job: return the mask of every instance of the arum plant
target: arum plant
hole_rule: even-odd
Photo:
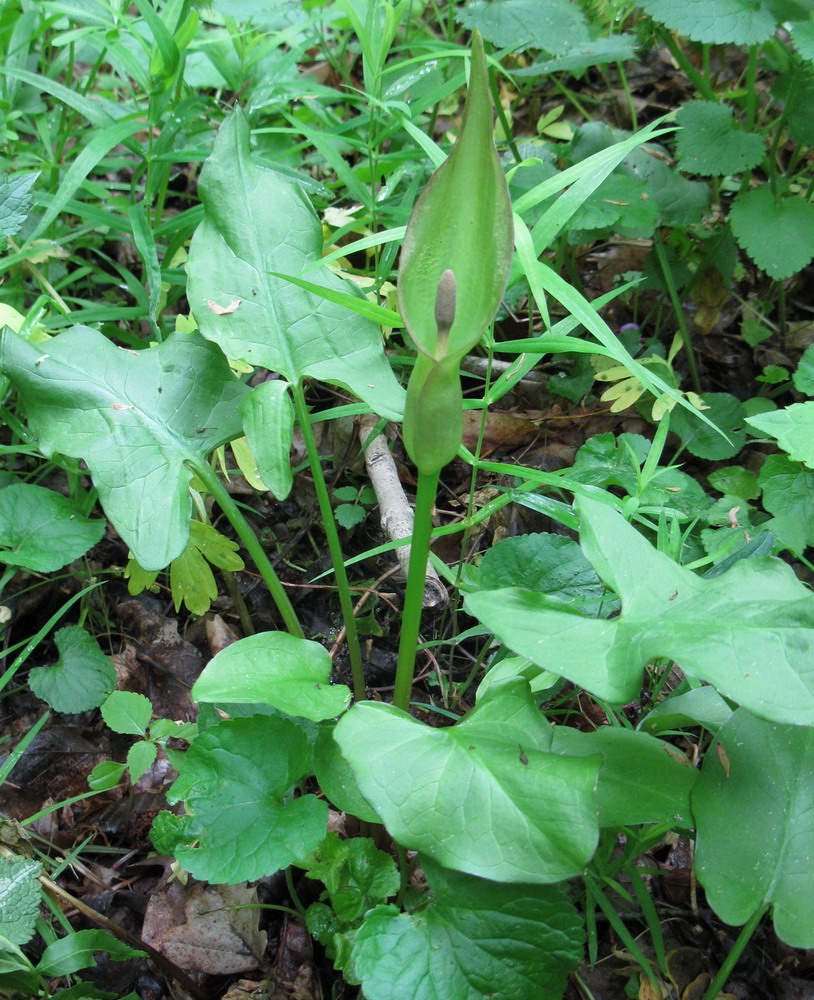
[[[441,469],[456,456],[462,440],[462,394],[458,363],[477,343],[493,319],[507,281],[512,259],[513,234],[512,209],[505,179],[492,139],[492,111],[483,43],[477,30],[473,37],[470,80],[460,133],[450,156],[433,175],[413,208],[403,243],[397,294],[402,317],[418,353],[407,391],[403,429],[405,448],[418,470],[416,509],[394,697],[395,706],[407,709],[411,690],[426,566],[431,530],[431,513]]]

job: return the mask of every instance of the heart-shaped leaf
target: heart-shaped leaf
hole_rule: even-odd
[[[15,383],[42,451],[49,456],[58,453],[86,460],[105,512],[144,570],[160,570],[183,552],[188,542],[191,505],[188,488],[192,475],[184,463],[200,463],[211,450],[242,433],[237,406],[249,389],[234,377],[221,351],[195,334],[175,334],[157,347],[137,352],[118,348],[94,329],[77,325],[43,345],[31,346],[6,328],[0,335],[0,367]]]
[[[742,559],[723,575],[704,580],[658,551],[611,507],[581,497],[577,504],[582,518],[581,547],[601,577],[622,599],[622,614],[608,621],[589,619],[572,612],[558,599],[516,588],[471,594],[466,599],[466,608],[516,653],[614,703],[625,703],[639,696],[644,665],[659,656],[677,660],[686,673],[714,684],[719,691],[761,716],[775,721],[814,725],[814,674],[810,668],[814,651],[814,596],[782,561],[769,558]]]
[[[99,707],[116,688],[117,674],[110,657],[104,654],[94,638],[80,626],[69,626],[59,630],[54,637],[60,658],[51,666],[33,668],[29,674],[29,684],[35,695],[48,703],[55,711],[74,714]]]
[[[187,266],[189,303],[202,335],[220,344],[227,355],[280,373],[292,384],[306,376],[344,385],[383,416],[400,420],[404,396],[385,359],[379,327],[357,314],[272,274],[277,272],[298,277],[321,258],[322,234],[319,220],[301,188],[282,175],[259,165],[251,159],[249,126],[243,112],[237,108],[224,122],[201,174],[199,189],[204,207],[204,219],[193,237]],[[328,288],[349,292],[350,287],[326,268],[309,274],[309,279]]]
[[[741,708],[717,732],[716,749],[708,752],[692,799],[697,825],[696,871],[717,914],[729,924],[743,924],[762,907],[772,905],[776,932],[785,943],[797,948],[814,948],[814,895],[811,884],[811,861],[814,850],[814,730],[808,727],[777,725],[757,718]]]
[[[600,761],[598,757],[562,757],[546,751],[552,738],[550,728],[535,706],[526,682],[515,679],[497,687],[458,725],[445,729],[429,728],[395,707],[379,703],[356,703],[337,724],[334,736],[356,776],[361,791],[399,843],[424,852],[443,865],[496,881],[546,883],[578,875],[593,853],[598,838],[594,790]]]
[[[317,642],[301,639],[284,632],[265,632],[242,639],[222,649],[207,665],[193,687],[191,696],[198,701],[242,704],[253,703],[269,705],[286,714],[316,721],[332,718],[344,711],[350,701],[350,690],[344,685],[331,685],[330,680],[332,665],[328,651]]]

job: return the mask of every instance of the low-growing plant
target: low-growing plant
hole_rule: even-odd
[[[137,737],[124,762],[101,765],[90,777],[94,791],[142,775],[171,736],[188,739],[189,749],[167,751],[179,775],[152,829],[153,846],[199,879],[236,884],[293,868],[324,888],[290,885],[292,901],[338,971],[372,1000],[561,997],[587,946],[596,959],[596,912],[602,911],[655,990],[667,975],[664,941],[636,859],[673,831],[696,839],[695,871],[716,914],[743,930],[703,997],[714,1000],[762,918],[771,911],[777,936],[793,947],[814,947],[814,911],[809,881],[814,703],[811,671],[813,595],[776,553],[802,554],[811,540],[810,402],[762,413],[726,393],[684,394],[674,367],[678,347],[637,360],[598,312],[619,290],[591,303],[558,273],[572,248],[595,233],[653,237],[658,277],[675,309],[683,291],[658,230],[689,233],[708,205],[709,191],[665,164],[672,125],[658,121],[631,135],[590,123],[575,130],[560,160],[520,161],[508,179],[494,146],[488,63],[478,29],[498,44],[523,48],[499,18],[521,1],[468,5],[460,20],[474,31],[471,52],[446,51],[470,64],[467,97],[457,142],[447,157],[382,85],[408,3],[348,3],[328,8],[335,32],[354,32],[363,55],[367,180],[344,164],[335,140],[365,145],[351,130],[316,136],[317,105],[288,115],[363,204],[374,233],[337,248],[329,259],[377,247],[376,282],[387,276],[399,244],[398,313],[369,299],[323,265],[323,225],[299,183],[252,152],[249,119],[237,108],[223,122],[200,176],[201,211],[186,257],[186,293],[194,322],[165,331],[159,261],[145,219],[167,194],[164,153],[140,152],[147,200],[127,216],[151,277],[143,308],[157,343],[127,350],[84,322],[40,344],[8,324],[0,336],[0,366],[26,413],[25,431],[47,457],[85,462],[105,515],[131,551],[130,589],[147,587],[169,565],[174,602],[202,614],[216,592],[206,560],[228,572],[242,567],[236,548],[210,524],[209,496],[243,544],[276,604],[282,629],[245,637],[216,653],[191,690],[202,711],[196,728],[153,719],[149,699],[115,689],[111,664],[84,630],[70,625],[57,634],[58,662],[29,672],[30,688],[58,712],[100,709],[111,730]],[[342,518],[333,507],[313,429],[307,386],[316,380],[350,396],[348,413],[372,412],[401,426],[405,448],[419,475],[393,703],[369,700],[340,534],[367,499],[353,486],[333,490],[334,499],[356,501]],[[514,484],[447,531],[463,532],[508,503],[526,504],[580,538],[542,531],[501,540],[455,582],[481,644],[470,681],[487,665],[470,708],[446,727],[431,726],[410,712],[438,476],[456,458],[479,474],[512,477]],[[464,407],[487,413],[544,357],[587,359],[620,399],[659,420],[653,443],[638,434],[596,434],[559,473],[488,460],[462,444]],[[353,689],[336,682],[329,652],[308,637],[267,553],[218,473],[219,448],[244,438],[243,461],[279,501],[292,489],[290,450],[295,427],[304,441],[344,621]],[[808,217],[804,196],[748,187],[765,149],[747,105],[748,129],[738,129],[704,75],[703,98],[680,111],[679,169],[704,176],[744,175],[731,220],[735,236],[760,266],[750,227]],[[26,482],[0,488],[1,542],[6,565],[50,572],[81,556],[100,538],[102,525],[66,498]],[[184,89],[184,68],[197,50],[198,13],[182,3],[145,15],[138,53],[115,46],[117,58],[141,65],[151,127]],[[0,871],[0,896],[25,912],[10,934],[0,985],[45,996],[43,978],[77,972],[77,961],[33,963],[19,950],[35,933],[38,871]],[[436,168],[402,228],[374,232],[395,208],[376,191],[387,172],[382,137],[402,130],[420,141]],[[748,439],[744,424],[775,439],[787,454],[768,458],[758,476],[743,466],[724,467],[708,478],[718,500],[664,454],[670,432],[692,456],[734,460]],[[570,43],[545,52],[545,73],[625,59],[633,40],[593,36],[577,8],[560,2],[559,16],[572,16]],[[543,317],[544,332],[502,341],[491,328],[502,298],[523,286]],[[459,365],[476,346],[517,360],[464,403]],[[588,732],[557,723],[560,699],[573,689],[590,696],[609,722]],[[384,350],[379,325],[408,331],[417,353],[397,359],[411,370],[405,395]],[[641,905],[656,960],[644,953],[608,897],[613,891]],[[133,120],[111,123],[97,115],[99,157],[135,135]],[[35,236],[71,203],[82,180],[74,175],[57,186]],[[700,141],[712,122],[725,132],[727,161],[710,169]],[[342,838],[328,831],[329,806],[357,819],[368,836]],[[698,769],[675,736],[691,729],[710,747]],[[30,184],[18,178],[6,184],[22,208],[6,234],[24,223]],[[792,378],[799,393],[814,395],[809,350]],[[778,281],[804,262],[801,251],[765,269]],[[189,220],[171,238],[165,259],[173,272]],[[214,46],[207,56],[225,78],[230,61]],[[258,367],[278,374],[251,387],[245,375]],[[47,91],[91,112],[52,80]],[[30,83],[30,72],[12,64],[5,78]],[[656,19],[672,17],[652,0],[643,5]],[[708,240],[702,266],[721,260]],[[253,102],[276,100],[260,87]],[[554,302],[567,316],[551,322]]]

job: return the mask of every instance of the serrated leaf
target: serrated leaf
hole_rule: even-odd
[[[152,716],[152,704],[147,697],[139,693],[123,691],[113,691],[101,707],[101,713],[105,722],[113,731],[121,734],[143,736],[145,735]]]
[[[814,401],[807,401],[803,403],[795,403],[781,410],[777,410],[746,418],[746,422],[760,432],[776,439],[779,445],[793,460],[805,463],[809,468],[814,468]]]
[[[309,793],[287,802],[287,792],[311,768],[311,756],[306,735],[293,723],[283,717],[257,716],[223,722],[198,735],[181,762],[180,774],[167,796],[171,803],[183,800],[188,815],[184,819],[184,843],[175,847],[175,856],[187,871],[202,880],[232,884],[243,881],[253,881],[285,867],[313,851],[325,835],[328,816],[327,804]]]
[[[719,492],[736,496],[745,500],[752,500],[757,498],[760,492],[757,476],[751,471],[739,466],[731,466],[714,470],[708,474],[707,478],[710,485]]]
[[[335,717],[344,710],[350,699],[350,690],[344,685],[331,685],[330,680],[332,665],[328,651],[317,642],[301,639],[284,632],[267,632],[244,638],[224,648],[209,662],[192,688],[192,696],[196,701],[246,704],[257,703],[269,705],[286,714],[316,721]]]
[[[814,839],[814,730],[804,726],[782,725],[764,721],[742,709],[735,712],[716,734],[716,746],[721,745],[725,756],[709,749],[692,799],[697,826],[696,871],[717,914],[727,923],[738,925],[747,921],[761,906],[772,906],[776,933],[787,944],[797,948],[814,948],[814,895],[811,891],[810,861]]]
[[[589,616],[598,614],[605,598],[604,587],[590,564],[572,539],[547,533],[515,536],[504,540],[488,549],[481,560],[479,581],[481,590],[491,590],[514,586],[558,596],[563,601]]]
[[[497,995],[503,1000],[527,1000],[531,997],[562,997],[569,973],[577,969],[582,959],[583,928],[577,912],[560,888],[531,885],[504,885],[444,870],[427,860],[423,866],[435,898],[412,913],[400,913],[396,906],[379,906],[369,912],[356,936],[353,967],[361,979],[365,996],[373,1000],[480,1000]]]
[[[705,393],[700,396],[706,406],[704,414],[723,434],[719,433],[713,428],[685,409],[676,407],[672,412],[670,429],[676,434],[690,453],[702,458],[715,461],[731,458],[738,454],[746,442],[746,435],[744,427],[745,417],[742,404],[737,398],[727,393]]]
[[[80,626],[67,626],[56,633],[54,639],[59,655],[57,662],[51,666],[34,668],[29,672],[29,684],[35,695],[45,701],[56,711],[66,713],[79,713],[99,707],[116,687],[117,677],[115,668],[109,657],[103,653],[95,639]]]
[[[86,968],[97,966],[95,952],[103,952],[116,961],[132,958],[146,958],[146,952],[128,946],[104,930],[81,930],[72,932],[47,946],[37,967],[38,974],[48,978],[54,978],[68,975]]]
[[[783,545],[798,554],[803,554],[807,546],[814,544],[814,471],[784,455],[767,456],[759,476],[759,483],[763,492],[762,498],[763,506],[775,517],[765,525]]]
[[[809,666],[814,652],[814,596],[781,560],[761,558],[739,560],[724,574],[703,580],[655,549],[614,510],[596,501],[580,498],[577,503],[582,518],[581,547],[603,580],[618,593],[622,601],[622,614],[608,621],[598,621],[567,612],[552,598],[515,589],[467,595],[464,606],[516,653],[612,702],[623,704],[640,696],[643,666],[657,657],[674,658],[688,675],[711,682],[721,692],[761,716],[780,722],[814,725],[814,677]]]
[[[530,48],[543,49],[553,55],[564,55],[590,38],[586,19],[579,8],[567,0],[494,0],[488,3],[483,0],[476,0],[456,12],[456,21],[469,30],[478,30],[483,37],[499,48],[509,48],[520,51]]]
[[[29,174],[16,174],[12,175],[0,174],[0,237],[8,238],[17,234],[22,227],[31,209],[31,188],[39,176],[39,172]]]
[[[174,856],[177,846],[184,843],[186,822],[185,817],[165,810],[158,813],[153,822],[150,832],[150,839],[153,846],[158,853],[170,856]]]
[[[442,730],[429,728],[393,706],[379,703],[357,703],[339,720],[333,735],[354,771],[361,791],[397,842],[425,853],[445,866],[499,881],[553,882],[579,874],[594,851],[597,835],[594,788],[599,762],[598,758],[563,758],[549,752],[551,729],[539,714],[525,681],[514,679],[495,686],[459,725]]]
[[[43,573],[56,571],[83,555],[101,539],[105,530],[105,521],[101,519],[92,520],[83,516],[79,507],[71,499],[43,487],[22,483],[13,483],[0,490],[0,562],[23,567]]]
[[[39,879],[42,869],[42,863],[18,856],[0,857],[0,935],[17,945],[24,945],[33,937],[38,916],[41,893]]]
[[[366,512],[363,506],[343,503],[338,505],[334,511],[336,519],[339,525],[345,529],[349,530],[361,523],[365,518]]]
[[[131,781],[134,785],[139,779],[153,764],[157,756],[157,748],[154,743],[141,740],[133,744],[129,749],[127,755],[127,768],[129,772]]]
[[[174,334],[157,347],[136,352],[120,349],[90,327],[74,326],[45,345],[31,346],[6,329],[0,336],[0,367],[16,384],[41,450],[48,456],[59,453],[87,461],[105,513],[145,570],[161,570],[184,550],[188,542],[191,507],[188,488],[192,475],[184,463],[200,463],[211,450],[242,433],[236,406],[249,389],[234,377],[220,350],[197,335]]]
[[[374,906],[397,894],[400,887],[400,874],[391,856],[376,848],[371,839],[358,837],[342,840],[334,833],[330,832],[307,860],[307,877],[323,881],[331,899],[332,907],[339,920],[345,923],[353,922]]]
[[[768,276],[779,280],[790,276],[805,267],[814,255],[814,205],[799,196],[790,196],[777,200],[767,185],[739,194],[732,206],[729,217],[732,230],[739,244]]]
[[[241,403],[240,407],[245,435],[263,481],[278,500],[285,500],[291,489],[293,478],[289,456],[294,426],[294,410],[290,395],[290,384],[283,379],[267,381],[256,387]]]
[[[293,385],[306,376],[345,385],[384,417],[400,419],[404,396],[386,361],[379,331],[374,323],[272,274],[276,272],[297,276],[321,260],[322,234],[319,220],[301,188],[253,161],[250,154],[250,133],[245,114],[237,108],[224,122],[202,171],[199,188],[204,207],[204,220],[194,234],[187,265],[189,303],[202,335],[218,343],[227,355],[280,373]],[[308,275],[319,285],[348,292],[351,287],[325,268]],[[218,312],[236,301],[237,305],[229,313]]]
[[[753,168],[761,161],[764,151],[764,140],[761,135],[735,128],[732,107],[713,101],[690,101],[683,104],[676,115],[676,122],[683,127],[677,136],[677,147],[681,169],[687,172],[710,176],[721,176],[740,173]]]
[[[796,370],[793,376],[793,382],[796,389],[808,396],[814,396],[814,343],[805,349],[805,351],[800,359]]]
[[[685,0],[680,5],[671,0],[641,0],[641,7],[653,18],[670,29],[694,41],[715,44],[753,45],[761,43],[770,37],[775,27],[775,18],[768,4],[757,4],[749,0]]]

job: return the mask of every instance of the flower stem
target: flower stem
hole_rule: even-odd
[[[435,500],[439,476],[439,472],[425,474],[419,472],[411,550],[399,648],[393,705],[407,711],[409,707],[415,668],[416,649],[423,603],[427,560],[429,553],[432,528],[432,511]]]
[[[315,491],[336,579],[350,660],[354,698],[358,701],[366,699],[366,692],[361,653],[348,579],[335,520],[317,446],[312,430],[307,406],[301,384],[291,387],[296,412],[311,468]]]
[[[267,586],[289,633],[300,638],[304,638],[304,633],[291,603],[274,568],[271,563],[262,545],[246,519],[217,475],[206,462],[190,464],[194,472],[209,491],[243,543]]]

